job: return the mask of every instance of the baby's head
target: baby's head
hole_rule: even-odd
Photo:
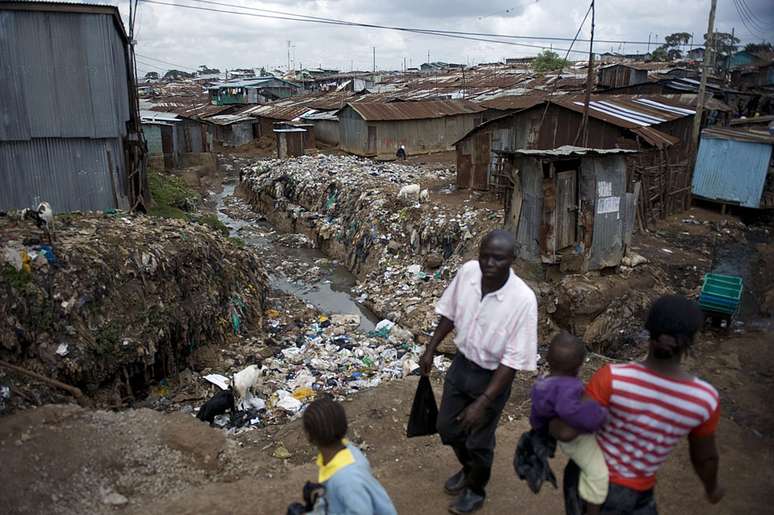
[[[345,436],[348,428],[347,420],[345,411],[342,405],[329,398],[325,397],[313,401],[305,410],[302,418],[304,429],[310,442],[317,447],[329,447],[339,444]]]
[[[553,338],[550,344],[547,358],[551,371],[551,375],[577,376],[580,369],[584,361],[586,351],[584,345],[574,336],[568,332],[563,330]]]

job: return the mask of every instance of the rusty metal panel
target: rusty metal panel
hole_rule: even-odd
[[[488,190],[490,171],[490,157],[493,158],[491,142],[490,143],[491,133],[485,131],[477,133],[472,142],[474,147],[473,158],[474,156],[472,175],[472,188],[478,190]]]
[[[556,178],[557,187],[556,200],[556,251],[561,250],[576,243],[577,213],[576,191],[577,185],[577,170],[569,170],[557,173]]]
[[[448,116],[479,113],[487,110],[474,102],[462,100],[438,100],[436,101],[399,102],[357,102],[349,104],[365,121],[410,120],[432,118],[440,118]]]
[[[540,230],[543,208],[543,174],[539,159],[525,157],[515,157],[513,161],[513,181],[520,181],[521,187],[521,209],[520,218],[516,232],[517,256],[531,262],[540,262]],[[511,219],[507,215],[505,219]]]
[[[626,202],[626,167],[624,157],[613,155],[582,159],[582,174],[590,174],[594,177],[595,185],[595,191],[593,232],[590,253],[589,269],[595,270],[619,265],[624,253],[623,237]]]
[[[471,155],[469,154],[470,140],[466,140],[456,146],[456,157],[457,169],[456,184],[458,189],[467,189],[471,188],[471,178],[472,164]]]

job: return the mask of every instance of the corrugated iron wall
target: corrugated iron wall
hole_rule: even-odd
[[[540,246],[540,230],[542,222],[543,202],[543,172],[540,160],[527,157],[515,157],[512,162],[513,169],[518,171],[522,189],[523,198],[521,208],[520,218],[516,235],[517,256],[531,262],[539,262],[541,253]],[[506,219],[510,219],[510,215],[506,213]]]
[[[745,142],[734,140],[702,137],[693,174],[692,190],[693,194],[707,199],[736,204],[746,207],[755,208],[760,207],[760,202],[772,154],[772,145],[763,143]]]
[[[339,121],[323,120],[316,120],[313,122],[315,137],[318,140],[331,145],[339,145]]]
[[[110,14],[0,10],[0,100],[4,109],[0,121],[0,175],[4,183],[0,193],[0,209],[29,207],[38,200],[48,200],[55,211],[103,209],[126,206],[126,175],[122,140],[130,113],[125,47]],[[111,181],[108,151],[114,175]],[[113,182],[116,186],[115,201],[112,186]]]
[[[39,201],[48,201],[56,212],[102,210],[112,207],[127,208],[128,203],[123,165],[122,147],[116,139],[58,138],[37,138],[29,141],[10,141],[0,142],[0,195],[0,207],[18,209],[35,206]],[[109,172],[111,164],[113,169],[112,180]]]
[[[586,177],[593,177],[594,205],[594,216],[592,240],[590,251],[589,269],[594,270],[619,265],[624,253],[624,226],[628,211],[626,191],[626,164],[623,156],[606,156],[604,157],[586,157],[581,162],[582,174]]]

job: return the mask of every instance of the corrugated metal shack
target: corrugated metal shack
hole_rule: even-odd
[[[306,129],[293,127],[286,127],[282,128],[275,128],[273,131],[277,139],[277,155],[279,159],[286,159],[290,157],[295,157],[304,155],[304,140],[307,132]]]
[[[211,103],[215,105],[254,104],[262,104],[298,94],[302,88],[298,85],[272,76],[217,83],[208,88]]]
[[[752,208],[774,208],[774,168],[772,168],[772,148],[774,144],[774,136],[762,131],[757,131],[726,129],[705,129],[702,133],[692,181],[692,192],[695,196],[720,203]]]
[[[172,169],[179,166],[183,155],[204,153],[212,151],[207,124],[172,113],[168,113],[156,111],[141,111],[142,128],[148,147],[148,153],[151,160],[161,160],[164,169]]]
[[[401,144],[405,146],[409,155],[448,150],[463,135],[482,122],[485,108],[472,102],[461,100],[445,100],[441,101],[393,102],[388,103],[366,102],[348,103],[338,114],[340,131],[339,144],[341,149],[356,155],[388,157],[394,156],[396,150]]]
[[[0,209],[31,207],[39,201],[49,201],[56,212],[118,208],[133,208],[142,205],[147,189],[143,144],[136,104],[128,40],[117,7],[82,4],[8,2],[0,4],[0,97],[3,101],[0,119]]]
[[[598,71],[598,75],[597,86],[604,88],[620,87],[631,86],[648,82],[648,70],[636,65],[616,63],[600,67]]]
[[[552,150],[529,150],[499,151],[504,159],[503,172],[510,176],[510,187],[505,196],[505,226],[516,235],[518,256],[528,262],[559,265],[562,271],[586,272],[619,265],[631,240],[636,214],[637,194],[629,191],[632,186],[628,178],[625,155],[635,151],[620,149],[597,149],[563,146]]]
[[[224,147],[237,147],[252,143],[256,140],[258,133],[258,121],[254,118],[241,114],[224,114],[209,117],[203,120],[211,124],[210,130],[214,147],[220,145]]]
[[[690,176],[686,161],[694,111],[663,97],[615,96],[594,95],[591,100],[589,114],[588,146],[597,149],[632,149],[640,151],[629,158],[628,169],[636,180],[641,180],[648,193],[642,204],[645,218],[655,218],[687,208]],[[583,97],[563,96],[488,122],[476,128],[456,143],[457,155],[457,184],[459,188],[492,189],[496,191],[502,186],[499,151],[513,151],[523,149],[551,149],[577,143],[582,122]]]
[[[324,111],[322,112],[312,111],[301,116],[302,120],[313,125],[313,130],[316,140],[331,145],[337,146],[339,143],[339,121],[337,111]]]

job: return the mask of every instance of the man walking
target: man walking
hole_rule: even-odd
[[[537,303],[533,291],[510,270],[514,255],[514,238],[508,231],[496,230],[486,234],[481,243],[478,259],[464,264],[437,304],[436,311],[441,317],[437,327],[420,362],[423,375],[429,374],[433,364],[433,356],[439,344],[452,329],[456,329],[455,343],[458,351],[446,376],[437,425],[443,443],[452,447],[462,468],[445,482],[446,492],[457,497],[448,510],[457,514],[471,513],[481,508],[485,499],[485,487],[490,477],[495,445],[495,432],[499,418],[508,399],[516,370],[536,370],[537,349]]]

